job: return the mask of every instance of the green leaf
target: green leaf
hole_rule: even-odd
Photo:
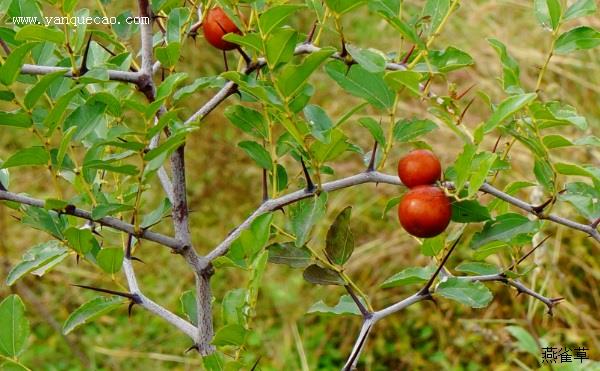
[[[570,183],[566,185],[566,192],[559,194],[559,200],[570,203],[576,210],[588,220],[594,221],[600,218],[600,198],[600,191],[587,183],[580,182]]]
[[[313,154],[315,159],[319,162],[322,163],[333,160],[345,152],[349,147],[347,140],[348,138],[344,135],[342,131],[338,129],[334,129],[331,133],[331,139],[330,143],[326,144],[318,141],[313,143],[310,149]]]
[[[165,216],[170,214],[172,205],[168,198],[164,198],[160,205],[158,207],[148,214],[144,215],[140,227],[144,229],[149,228],[160,222]]]
[[[555,44],[555,54],[566,54],[574,51],[590,49],[600,45],[600,32],[590,27],[582,26],[570,30],[560,35]]]
[[[474,235],[471,241],[471,248],[477,249],[491,242],[498,241],[502,241],[507,244],[510,244],[513,239],[522,235],[529,235],[539,231],[539,221],[530,221],[527,217],[514,213],[508,213],[499,216],[494,220],[487,222],[482,230]]]
[[[332,270],[327,268],[323,268],[315,264],[309,266],[304,270],[303,275],[304,279],[309,282],[314,284],[323,285],[344,285],[345,283],[338,273]]]
[[[240,346],[244,344],[247,335],[250,332],[241,325],[237,324],[230,324],[218,329],[211,343],[216,346]]]
[[[427,35],[430,35],[436,31],[441,23],[448,12],[450,8],[451,0],[427,0],[423,9],[422,17],[428,19],[430,24],[428,30]]]
[[[268,241],[270,236],[270,228],[273,215],[270,213],[266,213],[256,218],[252,223],[250,227],[242,232],[239,238],[239,241],[242,245],[245,254],[252,259],[256,256],[257,253],[261,251]]]
[[[289,64],[283,67],[276,80],[276,84],[283,96],[288,98],[293,97],[299,92],[314,71],[336,51],[332,48],[324,48],[319,51],[311,54],[305,58],[301,64],[297,65]]]
[[[93,220],[98,220],[104,217],[111,215],[115,215],[122,212],[127,211],[133,210],[132,206],[124,204],[112,203],[108,203],[106,204],[99,204],[92,209],[91,215]]]
[[[64,32],[56,28],[46,26],[30,24],[23,27],[16,33],[15,38],[16,40],[29,41],[47,41],[55,43],[62,46],[65,42],[65,37]]]
[[[3,163],[2,168],[7,168],[25,166],[47,166],[50,160],[50,156],[44,147],[38,146],[23,149],[16,152]]]
[[[224,41],[225,40],[253,50],[257,52],[257,53],[261,53],[263,49],[263,42],[260,35],[257,33],[248,33],[244,35],[239,35],[234,33],[230,33],[223,36]]]
[[[71,227],[64,232],[64,235],[70,247],[76,251],[79,255],[83,256],[93,248],[94,237],[89,229],[80,229],[75,227]]]
[[[276,243],[266,247],[269,252],[269,262],[276,264],[284,264],[294,268],[304,268],[311,264],[312,258],[312,254],[305,246],[301,247],[297,247],[291,242],[284,243]]]
[[[5,298],[0,304],[0,330],[0,354],[12,358],[16,358],[24,349],[26,345],[30,330],[29,326],[29,322],[25,316],[25,307],[20,297],[14,294]]]
[[[424,239],[421,248],[421,253],[426,256],[432,257],[438,255],[440,251],[444,248],[445,243],[445,239],[443,235],[439,235],[432,238],[428,238]]]
[[[361,313],[358,307],[352,298],[348,295],[344,295],[340,297],[339,302],[335,306],[331,307],[321,300],[315,303],[308,309],[307,313],[319,313],[335,315],[356,315],[360,316]]]
[[[337,14],[341,15],[350,11],[356,8],[366,4],[368,2],[365,0],[325,0],[327,7]]]
[[[268,35],[276,28],[283,24],[291,15],[300,9],[304,7],[304,5],[283,4],[285,5],[272,6],[259,17],[259,27],[263,35]]]
[[[37,103],[39,99],[54,82],[60,78],[64,77],[65,71],[59,71],[43,76],[27,93],[24,99],[24,103],[26,108],[31,109]]]
[[[436,72],[445,74],[475,64],[475,62],[469,54],[459,49],[450,46],[444,50],[432,50],[428,52],[427,63],[420,63],[415,66],[413,70],[419,72],[427,73]]]
[[[477,154],[474,158],[472,170],[468,187],[468,197],[472,197],[478,192],[480,187],[484,184],[487,177],[498,156],[494,153],[488,152],[484,152]]]
[[[197,307],[196,296],[193,290],[189,290],[182,293],[180,297],[180,301],[182,308],[183,313],[187,316],[188,320],[195,326],[197,326],[198,316],[197,311]]]
[[[566,175],[581,176],[592,178],[592,179],[597,178],[594,173],[585,168],[581,166],[576,164],[564,163],[556,163],[555,166],[556,171],[560,174]]]
[[[61,240],[65,238],[62,232],[66,225],[66,218],[62,218],[58,213],[40,208],[36,207],[26,207],[25,214],[21,219],[21,223],[31,227],[45,232]]]
[[[298,36],[296,31],[288,28],[284,28],[270,35],[265,45],[266,53],[266,59],[272,70],[281,63],[288,63],[293,58]]]
[[[379,144],[381,149],[386,147],[386,140],[382,125],[370,117],[364,117],[359,120],[359,124],[368,130],[373,137]]]
[[[522,351],[529,353],[535,357],[539,359],[540,353],[540,348],[538,345],[538,343],[532,335],[520,326],[508,326],[504,328],[517,340],[517,347]]]
[[[341,266],[347,262],[354,250],[354,236],[349,224],[351,215],[352,207],[349,206],[340,212],[333,223],[330,227],[327,234],[325,252],[330,261]]]
[[[28,43],[21,45],[14,49],[10,53],[0,68],[0,82],[5,85],[9,86],[15,81],[19,74],[25,58],[31,49],[38,45],[38,43],[34,42],[32,43]]]
[[[542,138],[542,140],[543,144],[549,149],[559,148],[572,146],[574,142],[572,142],[566,138],[560,135],[548,135]]]
[[[595,13],[597,9],[596,0],[578,0],[572,4],[566,11],[564,16],[564,20],[566,21],[585,16],[591,15]]]
[[[169,68],[178,64],[181,53],[181,44],[178,42],[171,42],[166,46],[162,47],[160,46],[155,49],[156,56],[157,60],[161,62],[163,68]]]
[[[273,165],[271,157],[268,151],[264,147],[257,143],[253,141],[243,141],[237,145],[244,150],[261,168],[269,170],[273,169]]]
[[[491,216],[488,209],[475,200],[465,200],[463,201],[456,201],[452,203],[452,221],[460,223],[464,223],[481,222],[491,219]]]
[[[32,126],[32,120],[30,115],[20,110],[16,111],[10,112],[0,111],[0,126],[7,126],[23,128],[28,128]]]
[[[109,162],[102,160],[93,160],[84,162],[84,171],[91,170],[104,170],[112,172],[117,173],[128,175],[139,175],[139,170],[136,166],[132,164],[122,165],[114,165]]]
[[[554,189],[555,185],[555,179],[556,177],[552,168],[550,164],[547,159],[541,158],[536,158],[534,163],[534,167],[533,171],[536,178],[540,185],[541,185],[548,191],[552,193]]]
[[[402,198],[402,196],[392,197],[387,203],[382,214],[382,219],[384,218],[391,209],[399,204]]]
[[[559,0],[534,0],[534,9],[536,17],[538,21],[543,27],[548,28],[552,30],[556,30],[560,24],[561,14],[561,5]]]
[[[117,308],[127,301],[127,299],[120,297],[113,296],[111,297],[98,297],[83,304],[69,315],[63,326],[62,333],[66,335],[76,328],[97,318]]]
[[[582,130],[586,130],[588,126],[586,118],[579,115],[574,107],[556,101],[552,101],[543,105],[536,103],[531,104],[531,110],[538,126],[540,129],[544,129],[556,126],[567,125],[573,125]]]
[[[381,52],[375,49],[363,49],[356,47],[351,44],[346,45],[347,50],[353,59],[367,71],[373,73],[381,73],[385,71],[386,65],[386,60],[385,55]]]
[[[500,269],[495,265],[483,262],[463,262],[455,268],[457,271],[475,274],[476,275],[491,275],[500,273]]]
[[[503,76],[502,80],[503,84],[503,88],[506,92],[513,93],[520,92],[521,88],[520,75],[520,68],[518,62],[509,54],[505,45],[497,39],[491,38],[487,40],[496,51],[499,57],[503,67]]]
[[[409,142],[438,128],[438,127],[433,121],[426,119],[416,119],[408,120],[407,119],[399,121],[395,124],[393,131],[393,136],[396,141],[403,142]]]
[[[375,74],[369,72],[359,65],[352,65],[348,71],[346,66],[343,62],[335,60],[328,63],[325,68],[328,75],[340,85],[344,90],[350,94],[365,100],[377,108],[382,109],[390,108],[393,104],[394,98],[394,93],[386,84],[381,74]]]
[[[481,282],[472,282],[465,279],[460,279],[455,277],[451,277],[439,284],[435,293],[452,300],[456,301],[474,308],[485,308],[492,300],[493,296],[489,289]]]
[[[97,262],[100,267],[107,273],[112,274],[119,272],[122,266],[124,256],[124,252],[122,248],[102,248],[98,253],[96,257]]]
[[[325,216],[327,197],[327,193],[323,192],[318,196],[313,196],[297,203],[290,208],[290,216],[291,226],[296,238],[295,243],[297,248],[305,245],[309,234],[313,226]]]
[[[391,87],[397,91],[400,91],[406,88],[415,95],[420,96],[421,94],[419,83],[421,79],[421,74],[417,72],[413,71],[406,70],[402,71],[396,71],[390,72],[385,75],[385,80]]]
[[[524,94],[514,95],[507,98],[502,102],[498,106],[491,116],[486,122],[484,126],[484,132],[488,133],[492,131],[500,124],[537,98],[537,93]]]
[[[412,267],[405,269],[400,272],[395,274],[383,282],[381,285],[382,288],[390,288],[407,285],[413,284],[424,283],[428,281],[435,270],[435,267],[431,266],[426,267]]]
[[[67,254],[68,250],[63,247],[58,241],[53,240],[36,245],[24,254],[21,261],[11,269],[7,276],[6,283],[9,286],[13,285],[16,281],[26,274],[39,268]]]
[[[397,15],[399,13],[390,14],[386,11],[379,10],[378,13],[380,15],[393,27],[405,38],[409,41],[415,44],[422,50],[426,50],[427,48],[425,44],[418,35],[414,27],[401,20]]]
[[[85,139],[87,135],[91,133],[99,127],[106,121],[104,116],[107,106],[105,103],[90,99],[84,104],[80,106],[68,115],[65,120],[63,126],[63,130],[66,131],[71,127],[76,127],[77,130],[74,136],[74,140],[79,141]]]
[[[305,117],[308,122],[312,135],[318,140],[326,144],[330,143],[331,139],[331,131],[333,127],[333,123],[325,111],[321,107],[314,105],[307,105],[303,111]]]
[[[244,326],[246,323],[246,316],[244,312],[246,304],[246,298],[248,294],[248,290],[241,288],[237,289],[231,290],[224,295],[222,303],[222,317],[225,324],[238,324]]]

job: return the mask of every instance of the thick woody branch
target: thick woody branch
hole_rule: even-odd
[[[34,75],[44,75],[56,72],[63,71],[65,72],[65,77],[73,77],[72,69],[65,67],[47,66],[28,64],[24,64],[21,68],[21,74]],[[115,81],[119,81],[137,84],[140,79],[140,74],[137,72],[114,70],[107,70],[109,80]]]
[[[171,237],[158,233],[147,230],[136,231],[134,226],[119,219],[111,217],[105,217],[93,220],[91,212],[77,208],[68,207],[60,213],[92,221],[101,225],[107,227],[127,233],[132,234],[137,238],[145,239],[173,249],[177,251],[183,248],[183,245],[177,240]],[[27,196],[6,191],[0,191],[0,200],[10,201],[25,205],[42,208],[45,206],[45,201]]]

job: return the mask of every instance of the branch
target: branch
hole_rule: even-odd
[[[105,217],[95,220],[92,217],[91,212],[81,209],[68,207],[64,210],[60,211],[60,213],[73,216],[91,221],[107,227],[134,235],[136,238],[140,238],[148,240],[170,248],[176,251],[180,251],[184,246],[177,240],[171,237],[158,233],[147,230],[136,231],[134,226],[119,219],[112,217]],[[0,200],[9,201],[40,208],[44,208],[45,201],[20,194],[0,190]]]
[[[71,69],[67,67],[46,66],[30,64],[23,64],[21,70],[21,74],[34,75],[44,75],[56,72],[63,71],[65,72],[65,77],[74,77]],[[137,84],[140,79],[140,74],[137,72],[114,70],[107,70],[109,80],[115,81],[119,81]]]
[[[234,82],[229,81],[207,102],[193,114],[184,122],[184,125],[189,125],[194,122],[200,120],[211,112],[220,104],[231,95],[237,91],[237,86]],[[312,44],[301,43],[296,46],[294,53],[296,55],[310,54],[321,50],[322,49]],[[258,58],[256,62],[246,68],[243,73],[248,74],[265,66],[266,62],[265,58]],[[386,65],[386,69],[394,71],[399,70],[406,70],[406,64],[393,63],[389,62]],[[330,58],[341,60],[347,63],[354,63],[341,56],[339,52],[335,52]]]

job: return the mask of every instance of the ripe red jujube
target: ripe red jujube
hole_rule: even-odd
[[[407,232],[416,237],[425,238],[433,237],[443,232],[447,227],[451,219],[452,211],[450,201],[442,189],[429,185],[424,185],[413,188],[406,193],[401,200],[399,205],[398,212],[400,223]]]
[[[430,150],[413,150],[400,160],[398,164],[398,174],[403,184],[410,188],[417,187],[415,186],[433,184],[441,178],[441,165],[439,159]]]
[[[241,32],[235,24],[228,16],[223,9],[219,7],[212,8],[214,9],[209,10],[203,22],[203,32],[206,40],[213,46],[221,50],[230,50],[235,49],[237,45],[222,39],[226,34],[231,33],[241,34]]]

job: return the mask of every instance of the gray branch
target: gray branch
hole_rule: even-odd
[[[73,77],[72,71],[70,68],[66,67],[46,66],[29,64],[24,64],[21,69],[21,74],[34,75],[44,75],[56,72],[63,71],[65,72],[65,77]],[[140,74],[137,72],[114,70],[107,70],[109,80],[115,81],[119,81],[137,84],[140,78]]]

